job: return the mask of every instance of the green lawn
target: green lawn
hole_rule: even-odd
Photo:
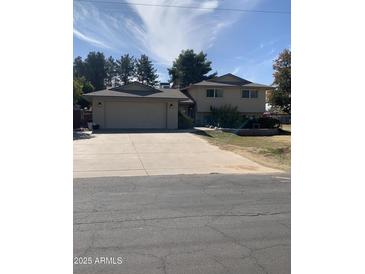
[[[206,131],[200,132],[200,135],[209,142],[223,149],[229,150],[244,156],[263,165],[288,171],[290,168],[290,162],[291,142],[290,135],[264,136],[241,136],[231,133],[219,131],[210,131]]]

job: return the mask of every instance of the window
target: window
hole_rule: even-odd
[[[210,97],[214,97],[214,89],[209,89],[206,91],[207,95],[205,96]]]
[[[216,89],[215,92],[215,97],[223,97],[223,90],[220,89]]]
[[[242,90],[242,98],[250,98],[250,91],[248,90]]]
[[[219,89],[207,89],[206,92],[206,96],[209,97],[219,98],[223,97],[223,90]]]
[[[258,91],[256,90],[252,91],[251,90],[250,98],[258,98]]]
[[[245,98],[258,98],[258,91],[256,90],[242,90],[242,96],[240,97]]]

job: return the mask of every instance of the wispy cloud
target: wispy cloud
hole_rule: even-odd
[[[75,27],[73,30],[73,34],[78,38],[96,46],[103,48],[110,48],[110,47],[106,45],[102,42],[95,39],[87,36],[78,31]]]
[[[121,7],[116,4],[96,4],[80,2],[74,2],[74,28],[81,36],[76,33],[75,36],[95,45],[104,45],[117,51],[134,49],[146,53],[159,63],[168,66],[177,57],[181,50],[191,48],[197,51],[206,50],[213,45],[222,30],[235,23],[238,18],[245,14],[237,13],[213,12],[223,3],[226,7],[228,2],[215,0],[186,0],[182,1],[176,0],[154,0],[148,1],[149,4],[168,5],[189,6],[212,9],[190,9],[132,5],[133,1],[127,0],[130,5]],[[235,7],[245,6],[246,9],[254,8],[260,0],[238,0],[233,2]]]
[[[85,2],[74,2],[73,30],[75,36],[78,38],[98,47],[111,49],[117,51],[127,46],[124,40],[129,34],[125,27],[124,18],[120,15],[114,16],[94,4]]]
[[[235,67],[232,73],[234,74],[238,74],[241,69],[241,67],[239,66],[237,67]]]

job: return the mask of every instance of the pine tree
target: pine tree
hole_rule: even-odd
[[[150,86],[154,86],[158,83],[157,78],[158,80],[158,75],[156,74],[157,70],[154,68],[152,63],[147,56],[143,54],[136,62],[136,76],[139,82]]]
[[[116,73],[116,63],[113,57],[111,56],[107,59],[106,64],[106,72],[107,76],[105,80],[106,84],[106,86],[112,86],[113,79],[115,79]]]
[[[86,80],[90,82],[95,89],[97,91],[105,88],[104,82],[107,75],[106,74],[106,61],[103,53],[99,52],[90,52],[83,63],[84,71],[84,76]]]
[[[174,86],[182,87],[186,87],[190,84],[194,83],[214,77],[216,73],[209,75],[205,75],[212,70],[211,65],[211,61],[207,60],[207,55],[202,52],[197,54],[191,49],[183,50],[173,63],[172,67],[167,70],[171,78],[170,79]]]
[[[133,56],[129,56],[129,54],[125,54],[118,60],[116,60],[116,74],[124,85],[128,84],[133,78],[135,74],[135,59]]]

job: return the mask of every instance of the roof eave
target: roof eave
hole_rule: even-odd
[[[181,101],[182,100],[186,100],[190,98],[186,97],[184,98],[170,97],[141,97],[127,96],[109,95],[88,94],[87,94],[83,95],[82,96],[86,99],[90,100],[93,98],[99,97],[110,98],[120,98],[127,99],[125,98],[132,99],[160,99],[169,100],[177,100]]]
[[[240,86],[242,87],[253,88],[268,89],[266,90],[271,89],[275,89],[274,87],[263,85],[254,86],[250,86],[249,84],[245,85]]]

